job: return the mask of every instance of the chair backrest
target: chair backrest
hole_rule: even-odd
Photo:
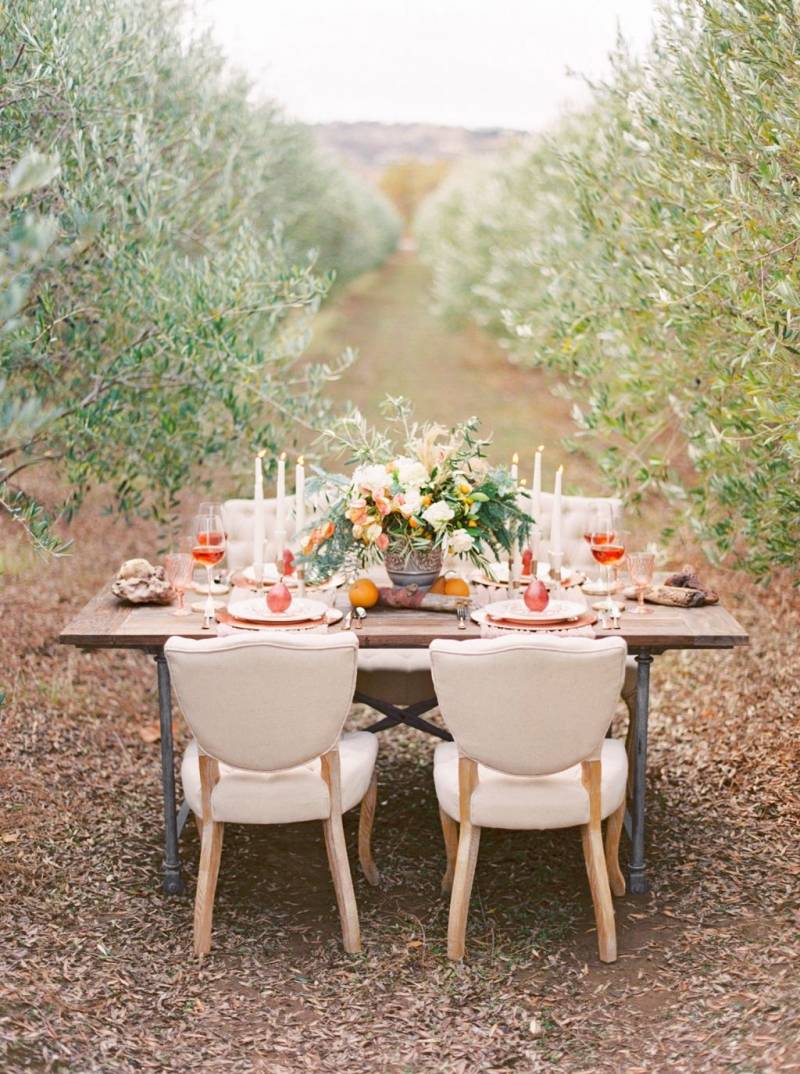
[[[232,570],[240,570],[253,563],[254,499],[230,499],[223,503],[223,519],[227,536],[227,565]],[[277,498],[264,498],[265,536],[267,540],[273,539],[276,531],[277,511]],[[286,496],[286,534],[287,540],[294,536],[295,531],[294,516],[294,496]]]
[[[584,532],[590,508],[595,504],[610,505],[621,525],[622,521],[622,500],[612,497],[566,496],[562,497],[562,536],[564,548],[564,565],[584,568],[590,566],[597,567],[588,545],[584,539]],[[550,530],[552,515],[553,493],[541,493],[541,514],[536,520],[545,545],[549,546]],[[520,507],[530,512],[530,493],[522,493],[519,498]]]
[[[434,683],[441,713],[462,752],[476,761],[509,774],[527,776],[555,773],[597,755],[618,702],[625,670],[626,644],[622,638],[603,639],[520,636],[460,642],[437,640],[430,647]]]
[[[276,771],[298,765],[320,756],[336,744],[351,705],[355,687],[358,641],[351,632],[328,635],[277,631],[273,634],[219,637],[201,641],[172,636],[164,647],[178,703],[202,750],[218,760],[240,768],[259,771]]]

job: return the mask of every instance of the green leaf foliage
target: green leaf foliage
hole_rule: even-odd
[[[556,132],[457,175],[427,205],[418,224],[423,249],[434,267],[438,305],[453,316],[473,318],[501,336],[515,362],[549,366],[563,375],[575,398],[579,435],[595,441],[608,482],[631,501],[655,490],[667,494],[713,553],[763,578],[780,565],[796,571],[800,530],[800,316],[798,166],[800,155],[800,17],[791,0],[673,0],[662,7],[652,49],[638,62],[618,46],[609,82],[594,87],[591,111],[568,119]]]
[[[286,121],[275,104],[254,104],[247,80],[225,69],[219,49],[207,38],[188,40],[183,4],[167,0],[17,0],[0,19],[0,215],[0,382],[0,472],[6,509],[39,528],[42,518],[25,478],[43,462],[57,466],[69,489],[65,510],[69,515],[92,486],[101,486],[118,510],[169,517],[181,491],[213,468],[243,460],[246,448],[277,449],[326,425],[325,383],[353,359],[348,353],[334,368],[305,360],[311,321],[332,284],[378,264],[394,246],[399,225],[384,199],[347,175],[316,148],[307,129]]]

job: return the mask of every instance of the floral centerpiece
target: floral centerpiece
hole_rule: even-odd
[[[515,541],[525,542],[533,520],[517,506],[518,487],[507,468],[489,466],[485,453],[490,441],[477,436],[478,419],[472,418],[450,429],[434,424],[419,425],[411,421],[411,408],[404,399],[388,398],[382,410],[400,435],[396,437],[370,428],[359,412],[350,413],[325,434],[330,444],[356,466],[350,478],[322,473],[313,483],[314,499],[325,504],[322,517],[302,547],[311,577],[324,578],[346,567],[365,566],[382,559],[395,584],[431,585],[440,572],[445,555],[465,557],[484,568],[490,559],[511,553]]]

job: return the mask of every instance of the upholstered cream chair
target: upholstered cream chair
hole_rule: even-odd
[[[378,746],[376,736],[363,732],[341,734],[352,700],[356,670],[357,639],[350,633],[330,635],[279,633],[223,637],[200,641],[171,637],[164,649],[177,699],[194,737],[184,754],[181,773],[185,796],[201,828],[201,854],[194,914],[194,945],[198,955],[210,951],[213,907],[225,823],[270,824],[321,820],[340,915],[345,951],[358,952],[361,946],[358,916],[342,826],[342,814],[360,803],[359,856],[366,879],[376,885],[378,878],[371,851],[371,834],[377,791],[374,769]]]
[[[430,670],[430,658],[427,650],[377,649],[360,651],[358,655],[358,675],[356,687],[356,700],[372,706],[388,717],[384,722],[388,727],[393,721],[393,710],[397,707],[410,708],[408,715],[410,721],[436,704]],[[252,500],[232,499],[223,504],[224,521],[228,538],[227,559],[230,570],[239,570],[252,563],[252,543],[254,508]],[[274,538],[276,521],[276,499],[265,498],[265,532],[267,541]],[[287,536],[293,536],[293,497],[287,497]]]
[[[467,918],[481,828],[544,829],[581,826],[585,861],[595,912],[600,960],[611,962],[617,958],[614,912],[610,894],[622,895],[626,889],[617,858],[625,807],[627,756],[622,742],[604,737],[612,719],[624,673],[626,646],[622,638],[595,639],[522,636],[460,642],[437,640],[430,646],[433,676],[442,716],[456,741],[437,745],[434,757],[434,777],[447,854],[443,891],[452,888],[448,934],[448,957],[463,959]],[[603,818],[609,818],[604,849],[601,828]]]
[[[231,571],[241,570],[253,563],[254,500],[250,499],[230,499],[223,504],[223,516],[227,537],[226,557],[228,566]],[[276,530],[277,514],[277,500],[273,498],[265,498],[264,503],[265,527],[265,537],[268,541],[274,538]],[[286,538],[290,539],[295,535],[294,516],[294,496],[286,496]]]

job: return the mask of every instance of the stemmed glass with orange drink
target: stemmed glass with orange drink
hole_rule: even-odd
[[[212,569],[219,564],[225,554],[226,546],[226,537],[221,514],[211,511],[196,516],[193,528],[194,542],[192,548],[192,554],[194,561],[206,568],[208,593],[204,613],[203,629],[209,629],[215,617],[215,609],[212,591],[213,587],[213,576]]]

